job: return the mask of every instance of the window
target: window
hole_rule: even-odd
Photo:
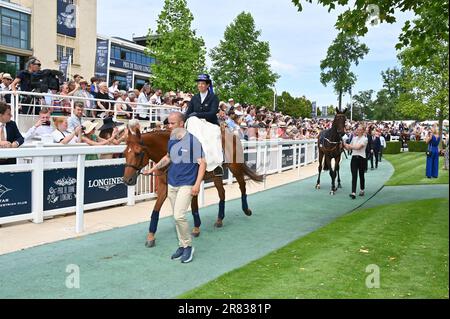
[[[61,61],[63,57],[70,56],[72,57],[72,63],[74,63],[74,48],[66,47],[59,45],[57,45],[57,60],[60,61]]]
[[[30,44],[30,34],[29,30],[30,26],[29,19],[29,15],[8,9],[4,8],[0,8],[0,44],[7,46],[23,49],[29,49]]]
[[[61,61],[64,56],[64,46],[58,45],[57,46],[57,61]]]
[[[66,56],[71,56],[72,58],[72,64],[74,60],[74,48],[66,47]]]

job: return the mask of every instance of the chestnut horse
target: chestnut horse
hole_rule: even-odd
[[[138,130],[134,136],[129,130],[127,143],[127,147],[124,153],[126,160],[126,164],[123,179],[125,184],[131,186],[136,185],[138,176],[141,174],[141,169],[148,165],[150,160],[157,164],[168,152],[168,144],[171,134],[171,130],[154,130],[148,133],[142,134]],[[243,159],[243,150],[241,142],[237,136],[222,129],[222,143],[227,164],[224,164],[224,170],[227,166],[238,181],[241,193],[242,208],[246,216],[252,216],[252,211],[248,208],[245,175],[255,182],[262,182],[264,177],[253,172],[245,163]],[[150,248],[155,246],[155,236],[159,220],[160,210],[167,197],[167,176],[165,171],[161,171],[156,173],[157,181],[157,200],[151,217],[151,221],[149,231],[146,242],[146,247]],[[204,179],[213,181],[220,197],[218,218],[215,224],[217,228],[223,227],[223,221],[225,217],[225,191],[222,177],[216,177],[213,173],[207,172]],[[199,215],[198,196],[192,198],[191,207],[195,226],[192,233],[193,237],[198,237],[200,233],[201,220]],[[241,155],[238,161],[237,154]]]
[[[316,189],[320,189],[320,180],[322,169],[326,171],[329,170],[332,181],[330,195],[335,195],[338,188],[342,188],[340,176],[340,169],[341,155],[344,149],[343,146],[342,137],[345,133],[346,116],[347,108],[342,112],[336,107],[337,112],[331,128],[320,133],[318,138],[319,152],[319,166],[318,170],[319,172]],[[338,179],[338,186],[336,189],[335,183],[336,175]],[[335,164],[333,168],[332,162],[333,158],[335,160]]]

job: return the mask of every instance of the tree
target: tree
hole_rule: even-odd
[[[268,103],[273,98],[273,92],[271,88],[279,77],[276,73],[272,72],[269,65],[270,51],[269,42],[258,41],[261,31],[256,30],[254,19],[250,13],[241,12],[236,18],[226,29],[224,35],[224,39],[220,41],[219,45],[210,51],[210,55],[212,62],[211,74],[218,94],[225,98],[232,97],[242,103],[261,105]]]
[[[186,0],[165,0],[164,8],[158,18],[156,34],[150,29],[148,34],[147,47],[147,53],[153,55],[156,59],[157,63],[152,66],[153,79],[151,79],[153,85],[166,91],[172,90],[191,91],[195,89],[195,80],[198,74],[205,71],[205,57],[206,53],[205,44],[202,38],[196,36],[196,31],[191,29],[192,22],[194,18],[187,6]]]
[[[360,44],[356,37],[347,35],[343,33],[339,33],[328,50],[326,58],[321,62],[320,66],[322,71],[320,81],[325,87],[329,82],[334,82],[334,89],[339,98],[338,108],[342,111],[342,98],[344,93],[349,93],[356,82],[357,78],[355,74],[349,70],[352,64],[359,65],[359,60],[363,58],[369,51],[369,50],[365,44]]]
[[[284,91],[278,98],[279,103],[278,104],[278,111],[282,112],[283,114],[291,116],[295,118],[301,118],[310,117],[312,108],[312,102],[304,96],[295,98],[289,93]]]
[[[358,121],[366,120],[368,119],[372,119],[373,115],[373,103],[372,98],[374,91],[372,90],[367,90],[359,92],[353,96],[353,120]]]
[[[363,36],[367,33],[370,25],[375,25],[379,23],[392,23],[396,22],[395,12],[411,11],[420,19],[412,21],[406,21],[399,39],[399,43],[395,46],[399,50],[412,46],[416,48],[416,65],[422,65],[426,61],[430,51],[426,42],[433,42],[437,43],[443,41],[448,45],[449,33],[449,26],[448,22],[449,12],[449,0],[429,0],[425,1],[403,0],[386,0],[382,1],[364,0],[358,0],[354,1],[346,0],[317,0],[317,2],[325,7],[328,7],[328,11],[335,10],[337,5],[349,8],[344,13],[340,14],[336,23],[337,29],[345,33],[354,35]],[[301,12],[302,10],[301,0],[291,0]],[[313,3],[313,0],[305,0],[305,2]]]
[[[404,50],[399,56],[406,73],[406,77],[404,82],[405,92],[402,94],[399,107],[403,114],[412,116],[415,115],[421,119],[435,119],[439,120],[440,131],[442,132],[443,120],[449,117],[449,75],[448,71],[449,57],[448,44],[442,41],[440,44],[430,43],[434,49],[429,52],[435,52],[428,57],[426,64],[417,67],[415,61],[416,50],[413,46]]]

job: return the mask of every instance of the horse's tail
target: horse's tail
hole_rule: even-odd
[[[248,176],[252,180],[260,183],[264,181],[264,177],[263,175],[259,175],[250,168],[246,163],[242,163],[242,164],[244,175]]]

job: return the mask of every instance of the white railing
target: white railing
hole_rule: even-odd
[[[124,145],[91,147],[81,145],[65,146],[38,144],[34,146],[22,147],[18,149],[1,149],[1,158],[9,158],[28,159],[26,163],[0,166],[0,212],[7,210],[18,205],[23,205],[29,210],[16,214],[12,211],[5,216],[0,217],[0,224],[4,224],[18,221],[31,220],[35,223],[42,223],[44,218],[76,212],[76,232],[81,233],[84,228],[83,215],[85,211],[118,205],[134,206],[136,201],[150,199],[156,197],[154,177],[140,176],[136,186],[126,187],[120,179],[123,174],[123,166],[125,162],[124,158],[89,161],[85,159],[86,155],[112,154],[123,153]],[[297,168],[300,176],[300,168],[317,160],[317,141],[313,140],[293,141],[274,141],[243,142],[247,165],[251,166],[260,174],[267,175]],[[102,194],[106,194],[115,186],[122,186],[122,193],[116,197],[105,200],[98,199],[85,204],[85,197],[102,187]],[[46,209],[56,199],[65,196],[75,196],[75,204],[67,207]],[[57,163],[50,162],[46,159],[57,156],[70,156],[77,156],[77,162]],[[48,187],[49,180],[45,180],[49,175],[62,172],[63,177],[57,180],[56,186]],[[32,182],[29,186],[25,183],[18,185],[14,184],[14,180],[20,172],[32,176],[21,176]],[[86,172],[101,174],[102,166],[108,173],[115,171],[111,174],[104,174],[97,179],[89,180],[86,176]],[[29,196],[22,202],[16,203],[9,200],[9,195],[18,195]],[[211,187],[212,183],[203,185],[199,204],[204,205],[204,188]],[[225,182],[231,184],[236,180],[229,171]],[[68,169],[77,170],[71,174],[76,174],[76,178],[68,173]],[[109,183],[118,183],[99,185],[105,181]],[[86,181],[89,189],[85,190]]]
[[[88,102],[96,107],[85,108],[83,120],[97,120],[101,122],[102,118],[93,116],[94,112],[99,114],[105,112],[97,108],[97,102],[110,103],[111,109],[107,112],[117,121],[126,123],[132,119],[140,119],[142,127],[147,127],[164,121],[172,111],[181,109],[177,106],[144,104],[136,102],[130,102],[81,97],[76,96],[56,95],[45,93],[23,92],[19,91],[15,94],[6,91],[0,92],[0,97],[11,96],[11,108],[13,116],[13,120],[17,123],[20,131],[26,132],[29,128],[33,126],[38,117],[36,110],[44,107],[56,112],[51,116],[69,116],[73,114],[75,102],[81,101],[85,104]],[[129,105],[133,111],[121,111],[117,109],[116,105]],[[26,115],[21,112],[24,108],[30,108]],[[29,103],[25,103],[21,102],[25,97],[29,99]],[[143,115],[149,118],[147,120],[141,119],[139,115]],[[45,98],[52,101],[50,105],[47,105]],[[60,105],[54,105],[54,101],[59,101]]]

